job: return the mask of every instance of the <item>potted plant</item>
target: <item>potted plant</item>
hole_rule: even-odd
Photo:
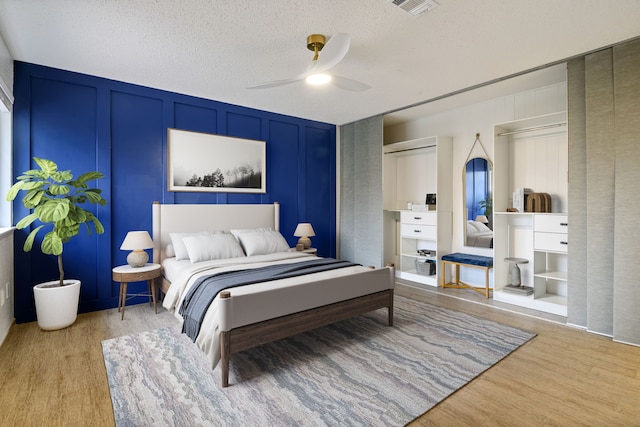
[[[59,279],[34,286],[37,320],[41,329],[52,330],[64,328],[75,322],[77,316],[80,288],[80,281],[75,279],[65,279],[62,258],[64,245],[79,233],[81,224],[85,224],[90,234],[92,225],[98,235],[104,232],[103,224],[89,211],[81,206],[86,203],[104,205],[108,202],[102,198],[100,189],[88,187],[88,182],[104,176],[98,172],[87,172],[74,179],[70,170],[60,171],[54,161],[33,157],[39,168],[26,171],[17,178],[17,182],[9,189],[6,200],[13,201],[21,190],[25,192],[21,204],[31,212],[17,222],[16,229],[25,229],[38,220],[40,224],[30,232],[22,248],[27,252],[31,250],[36,236],[41,229],[53,226],[44,236],[41,245],[42,253],[57,256]]]

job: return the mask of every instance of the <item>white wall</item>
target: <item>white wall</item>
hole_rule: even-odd
[[[435,114],[409,122],[388,126],[384,128],[385,144],[429,136],[448,136],[453,138],[452,184],[453,194],[453,209],[452,252],[463,252],[491,256],[492,249],[465,247],[463,243],[463,190],[462,173],[464,165],[475,140],[476,133],[480,133],[480,139],[492,163],[494,158],[494,143],[493,139],[494,125],[520,119],[565,111],[567,107],[566,81],[536,89],[514,94]],[[477,146],[473,152],[477,154]]]

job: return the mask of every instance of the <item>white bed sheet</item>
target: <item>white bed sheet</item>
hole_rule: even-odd
[[[467,246],[470,246],[486,248],[491,248],[493,240],[493,232],[478,232],[474,234],[467,234]]]
[[[220,360],[220,331],[226,331],[242,326],[353,298],[360,296],[393,288],[394,281],[388,269],[373,269],[361,266],[354,266],[296,277],[249,285],[231,289],[232,298],[226,299],[215,298],[204,318],[196,344],[209,358],[213,370]],[[183,321],[179,311],[183,299],[191,287],[199,277],[217,272],[259,267],[275,264],[293,263],[317,258],[316,256],[299,252],[280,252],[275,254],[211,261],[195,264],[163,262],[163,266],[176,269],[171,273],[178,278],[172,281],[163,302],[163,306],[174,313],[177,319]],[[369,275],[366,280],[356,280],[354,275]],[[374,280],[374,275],[378,276],[379,280]],[[221,304],[226,304],[223,311]]]

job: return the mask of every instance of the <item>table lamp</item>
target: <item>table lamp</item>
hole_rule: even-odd
[[[311,236],[315,236],[315,233],[310,223],[299,223],[296,228],[294,232],[294,236],[300,238],[297,244],[302,244],[305,250],[311,248],[311,240],[308,238]]]
[[[153,248],[154,244],[148,232],[146,231],[129,231],[127,234],[120,248],[122,250],[131,250],[127,257],[127,262],[131,267],[136,268],[145,266],[149,258],[149,257],[145,249]]]

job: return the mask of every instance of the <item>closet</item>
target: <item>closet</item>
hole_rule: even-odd
[[[494,139],[494,286],[493,299],[499,301],[567,317],[568,280],[567,276],[569,242],[568,237],[568,149],[566,113],[561,112],[496,125]],[[524,204],[517,203],[518,194],[528,194],[529,199],[540,193],[550,195],[551,204],[540,211],[532,211]],[[520,286],[514,286],[513,273],[520,269]],[[521,259],[515,271],[513,259]],[[515,206],[519,207],[517,212],[510,212]]]
[[[383,149],[383,186],[384,260],[395,264],[397,277],[420,285],[437,286],[441,276],[440,258],[451,251],[452,193],[451,165],[452,161],[452,139],[447,137],[433,136],[385,145]]]

